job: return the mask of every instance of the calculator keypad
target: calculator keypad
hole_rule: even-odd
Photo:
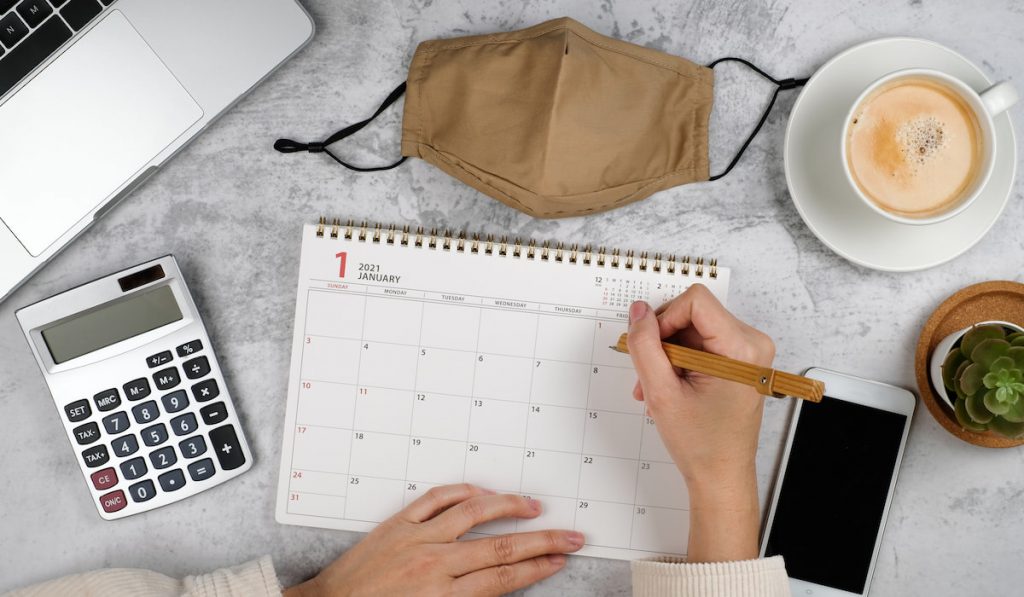
[[[175,492],[188,485],[212,478],[219,472],[238,469],[247,463],[235,425],[228,423],[229,407],[223,400],[215,401],[221,393],[217,380],[211,376],[213,354],[203,354],[203,341],[196,339],[147,357],[145,366],[153,372],[67,404],[64,408],[67,421],[78,424],[72,430],[73,438],[85,448],[80,455],[88,470],[91,486],[104,494],[98,498],[104,513],[118,512],[128,504],[148,502],[161,493]],[[188,387],[180,387],[184,377],[190,381]]]

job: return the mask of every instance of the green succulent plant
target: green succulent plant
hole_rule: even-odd
[[[951,349],[941,367],[943,383],[951,398],[955,396],[955,415],[959,423],[966,429],[977,432],[989,430],[1009,438],[1024,437],[1024,332],[1009,332],[1000,325],[983,325],[972,328]]]

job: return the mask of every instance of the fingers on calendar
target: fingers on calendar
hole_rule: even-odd
[[[687,493],[651,420],[630,396],[636,377],[628,357],[607,349],[626,328],[622,321],[562,316],[353,293],[309,291],[307,304],[305,329],[287,513],[379,523],[439,485],[469,482],[501,492],[533,497],[544,505],[536,518],[504,518],[477,525],[475,533],[499,534],[557,528],[583,531],[590,545],[665,553],[683,553],[688,532]]]

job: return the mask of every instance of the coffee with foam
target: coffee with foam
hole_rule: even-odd
[[[846,151],[849,170],[860,191],[882,210],[904,217],[925,218],[941,214],[953,208],[973,190],[982,166],[982,134],[974,111],[958,92],[935,80],[923,77],[906,77],[883,85],[866,97],[854,111],[846,130]]]

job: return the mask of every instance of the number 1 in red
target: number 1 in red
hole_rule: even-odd
[[[345,277],[345,273],[347,257],[347,252],[339,252],[334,256],[340,260],[339,274],[340,279]]]

